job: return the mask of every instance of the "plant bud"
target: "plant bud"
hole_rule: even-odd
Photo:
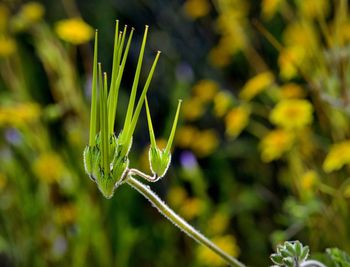
[[[171,154],[169,153],[165,150],[161,150],[157,147],[155,147],[151,146],[149,150],[149,158],[150,166],[152,173],[158,177],[158,179],[163,177],[166,173],[170,164],[171,160]]]

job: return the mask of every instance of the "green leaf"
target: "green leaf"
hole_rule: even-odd
[[[327,254],[333,263],[336,267],[350,267],[350,257],[346,252],[341,250],[337,248],[329,248],[325,250]]]
[[[309,251],[310,251],[308,246],[304,246],[302,249],[302,253],[300,255],[300,260],[303,261],[307,260],[307,259],[309,255]]]
[[[279,254],[271,254],[270,258],[273,263],[276,264],[280,265],[283,264],[283,257]]]
[[[295,241],[294,245],[294,249],[296,254],[300,260],[302,260],[301,257],[302,251],[302,247],[303,247],[301,243],[299,242],[301,241],[296,240],[298,241]]]

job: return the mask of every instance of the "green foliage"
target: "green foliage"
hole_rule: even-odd
[[[350,257],[346,252],[341,250],[337,248],[327,248],[326,251],[327,256],[330,258],[333,265],[331,266],[338,267],[349,267],[350,265]]]
[[[279,265],[277,266],[293,267],[297,267],[302,263],[307,260],[307,259],[309,255],[309,248],[308,246],[304,246],[299,242],[301,241],[287,241],[282,245],[278,245],[277,247],[277,251],[276,253],[271,255],[270,257],[274,264]]]

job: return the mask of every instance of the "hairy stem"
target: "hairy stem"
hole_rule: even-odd
[[[140,193],[151,202],[153,206],[157,208],[159,212],[189,236],[199,243],[205,246],[214,252],[224,260],[232,266],[239,267],[245,267],[245,265],[239,261],[222,250],[207,238],[194,228],[178,215],[163,202],[150,188],[136,179],[130,175],[126,178],[126,182]]]
[[[325,265],[318,261],[314,260],[308,260],[300,264],[300,267],[326,267]]]

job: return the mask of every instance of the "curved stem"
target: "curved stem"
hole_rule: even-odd
[[[126,178],[126,182],[140,193],[151,202],[153,206],[157,208],[159,212],[189,236],[199,243],[205,246],[214,252],[224,260],[232,266],[237,267],[245,267],[245,265],[239,261],[222,250],[207,238],[194,228],[178,215],[163,202],[150,188],[136,179],[130,175]]]
[[[308,260],[300,264],[300,267],[326,267],[325,265],[318,261],[314,260]]]

